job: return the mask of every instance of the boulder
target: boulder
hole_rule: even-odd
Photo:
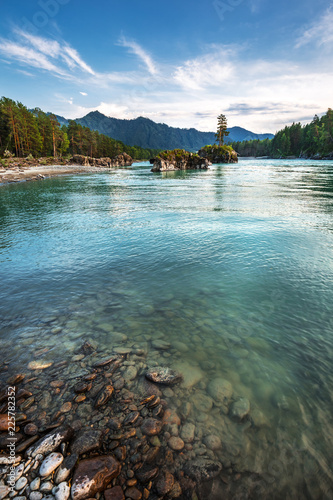
[[[109,482],[120,474],[120,464],[113,456],[97,456],[97,457],[81,460],[74,473],[71,490],[71,496],[73,500],[81,500],[93,497],[99,492],[104,491]]]

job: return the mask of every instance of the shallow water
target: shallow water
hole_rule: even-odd
[[[196,424],[203,436],[213,434],[222,438],[222,450],[216,452],[226,469],[231,466],[243,473],[253,473],[237,492],[252,491],[252,497],[333,499],[333,375],[332,371],[333,227],[333,162],[250,160],[234,165],[215,165],[207,172],[184,172],[152,174],[148,164],[106,173],[60,177],[38,182],[1,186],[0,191],[0,316],[2,361],[9,363],[11,371],[20,370],[40,352],[46,360],[70,359],[85,339],[95,340],[101,352],[116,346],[136,346],[145,349],[148,364],[161,364],[179,369],[186,377],[180,388],[165,393],[170,404],[180,409],[186,400],[191,403],[188,419]],[[231,382],[233,392],[229,408],[223,408],[211,396],[209,382],[220,377]],[[240,423],[230,418],[230,406],[241,397],[248,398],[251,407],[249,415]],[[171,346],[164,351],[152,342],[157,339],[166,340]]]

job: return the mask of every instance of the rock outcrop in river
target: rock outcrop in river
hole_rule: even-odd
[[[154,158],[149,161],[153,166],[152,171],[155,172],[171,171],[182,170],[207,169],[211,163],[208,159],[202,158],[197,154],[188,152],[184,150],[177,149],[170,151],[164,151]]]
[[[108,157],[102,158],[94,158],[87,156],[75,154],[71,159],[71,162],[84,166],[105,167],[116,167],[131,166],[134,160],[126,153],[122,153],[113,158],[112,159]]]
[[[224,146],[210,145],[206,146],[199,150],[198,155],[202,158],[208,159],[212,163],[238,163],[238,157],[236,151],[233,150],[231,146],[224,145]]]

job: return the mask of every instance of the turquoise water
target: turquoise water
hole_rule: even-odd
[[[193,404],[189,419],[204,431],[211,428],[223,441],[223,459],[241,472],[258,474],[257,491],[279,492],[279,498],[333,498],[333,337],[332,333],[333,271],[333,162],[250,160],[233,165],[214,165],[209,171],[151,174],[149,164],[138,164],[131,168],[97,174],[58,177],[39,182],[5,185],[0,188],[0,315],[2,360],[19,372],[40,351],[46,352],[43,359],[60,360],[71,357],[84,340],[93,339],[102,350],[125,342],[118,333],[127,335],[126,345],[144,348],[148,365],[152,361],[181,369],[185,375],[185,384],[168,397],[177,408],[186,397]],[[235,423],[215,403],[212,408],[205,398],[209,382],[219,376],[232,383],[233,399],[244,397],[250,401],[251,411],[245,422]],[[156,350],[152,343],[155,338],[165,340],[171,345],[167,351]]]

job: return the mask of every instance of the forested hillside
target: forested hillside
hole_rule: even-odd
[[[308,158],[318,156],[318,157],[333,156],[333,111],[329,108],[326,114],[320,118],[316,115],[310,123],[303,126],[299,123],[294,123],[277,132],[273,139],[257,140],[238,142],[234,142],[231,144],[240,156],[268,156],[276,158],[291,156],[300,156]]]
[[[128,146],[119,141],[101,134],[71,120],[68,124],[61,126],[56,116],[52,114],[46,114],[38,108],[31,111],[20,102],[16,102],[3,96],[0,100],[0,157],[7,156],[26,157],[30,155],[37,157],[45,156],[62,157],[66,155],[81,154],[97,158],[104,157],[114,157],[119,154],[125,152],[135,159],[148,159],[157,154],[160,150],[146,149],[135,146]]]

